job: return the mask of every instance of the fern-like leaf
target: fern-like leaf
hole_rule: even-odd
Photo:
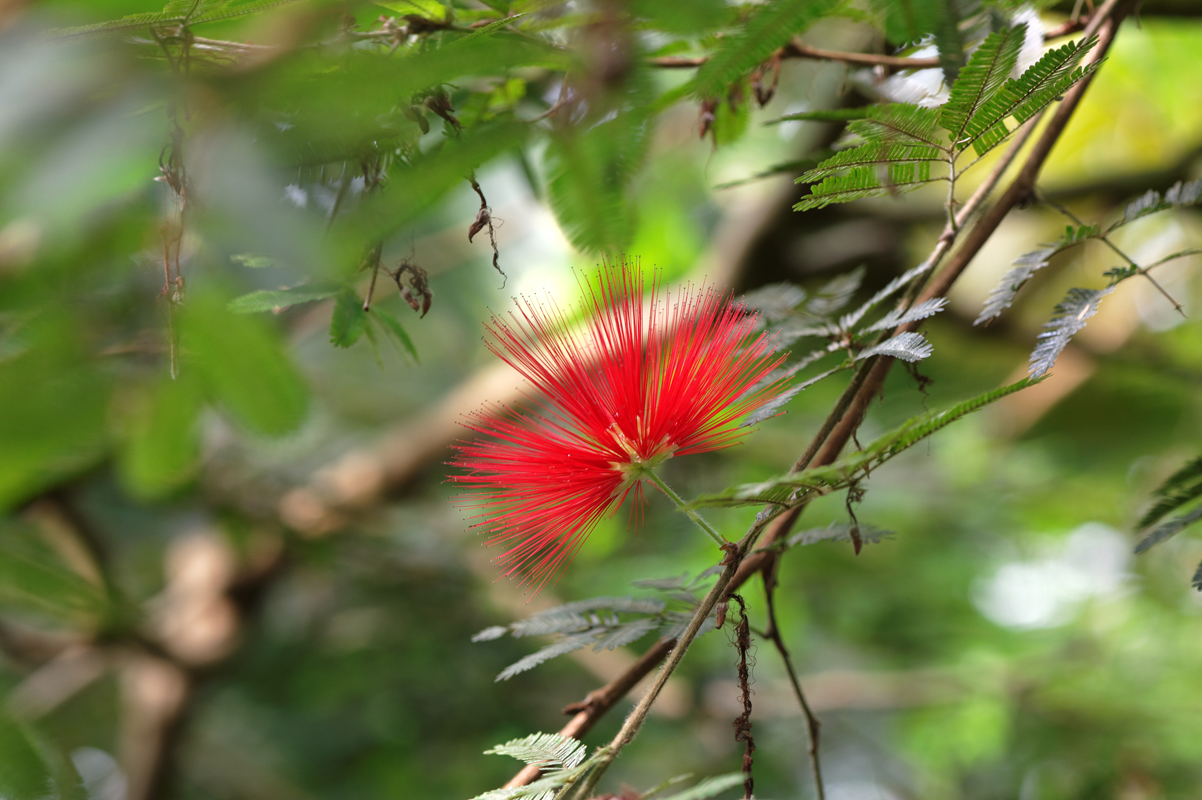
[[[989,391],[961,403],[943,412],[926,414],[912,419],[876,440],[865,448],[834,464],[779,476],[762,482],[732,486],[720,492],[700,496],[689,504],[693,508],[769,504],[791,507],[805,501],[849,486],[875,468],[957,420],[1013,393],[1038,383],[1041,379],[1027,378],[1010,385]]]
[[[872,325],[862,329],[863,333],[893,329],[900,325],[928,318],[942,311],[947,306],[947,298],[934,298],[912,307],[895,309]]]
[[[805,546],[822,541],[847,542],[852,541],[852,535],[853,527],[858,533],[859,539],[864,543],[877,543],[892,538],[896,535],[893,531],[885,530],[869,526],[852,523],[832,523],[826,527],[795,532],[786,539],[786,547]]]
[[[567,637],[548,645],[510,665],[500,672],[494,681],[498,682],[509,679],[533,668],[553,658],[581,649],[594,643],[598,633],[603,632],[603,628],[596,630],[590,630]]]
[[[1141,554],[1154,546],[1170,538],[1202,518],[1202,504],[1187,513],[1170,519],[1162,523],[1145,535],[1135,548],[1135,554]]]
[[[731,773],[725,775],[707,778],[701,781],[693,787],[680,793],[663,798],[663,800],[708,800],[743,783],[745,776],[741,773]]]
[[[1202,496],[1202,482],[1191,487],[1182,488],[1167,493],[1163,493],[1159,500],[1142,515],[1137,527],[1141,529],[1148,527],[1167,514]]]
[[[842,172],[868,167],[892,167],[912,165],[924,163],[929,177],[929,162],[941,161],[942,157],[939,149],[926,145],[898,144],[886,142],[870,142],[863,145],[839,152],[796,179],[798,183],[816,183]],[[894,183],[913,182],[908,180],[893,180]],[[878,186],[885,187],[878,182]]]
[[[778,322],[787,318],[793,313],[793,309],[806,300],[807,294],[803,288],[789,283],[775,283],[760,287],[744,295],[742,299],[746,306],[757,311],[766,322]]]
[[[1057,242],[1045,245],[1040,249],[1024,254],[1012,262],[1016,266],[1005,273],[1000,281],[991,291],[981,312],[975,320],[973,325],[979,325],[997,317],[1011,305],[1017,293],[1036,272],[1047,267],[1052,257],[1072,246],[1101,235],[1100,228],[1095,225],[1084,225],[1079,227],[1067,226],[1063,237]]]
[[[856,356],[857,361],[876,356],[886,356],[913,363],[926,358],[932,354],[933,349],[921,333],[911,332],[903,332],[871,347],[867,348]]]
[[[825,207],[829,205],[874,197],[879,197],[911,191],[920,185],[945,178],[930,178],[930,161],[907,160],[887,165],[887,173],[883,177],[875,167],[859,167],[842,176],[832,176],[811,187],[811,194],[804,197],[794,206],[794,210],[803,211]]]
[[[1157,495],[1166,495],[1171,492],[1192,483],[1196,480],[1202,480],[1202,456],[1188,462],[1181,468],[1170,476],[1156,491]]]
[[[1020,125],[1037,114],[1075,84],[1096,70],[1098,63],[1082,68],[1076,68],[1081,59],[1096,42],[1096,39],[1066,44],[1062,47],[1048,52],[1018,78],[1004,82],[966,123],[962,136],[957,141],[962,149],[971,144],[978,155],[983,155],[1003,140],[1010,132],[1005,123],[1006,118],[1013,117]]]
[[[1005,273],[997,285],[991,290],[983,308],[973,324],[980,325],[1001,315],[1004,310],[1010,307],[1017,293],[1034,274],[1048,265],[1050,258],[1059,251],[1054,247],[1049,247],[1027,253],[1021,256],[1013,262],[1016,266]]]
[[[943,136],[938,132],[939,110],[902,103],[870,106],[864,115],[851,121],[847,127],[849,133],[859,136],[867,142],[875,142],[944,148]]]
[[[541,733],[510,741],[486,751],[485,754],[507,755],[522,761],[529,765],[536,765],[543,768],[573,769],[583,761],[587,751],[586,745],[575,739],[556,733]]]
[[[1015,66],[1026,32],[1025,26],[1019,26],[1002,32],[994,33],[987,37],[966,64],[951,87],[948,100],[939,113],[939,124],[950,133],[953,145],[962,148],[975,131],[974,119],[1008,79]]]
[[[1051,320],[1044,325],[1045,331],[1037,337],[1037,344],[1030,357],[1029,375],[1034,378],[1041,377],[1051,369],[1057,358],[1075,334],[1085,327],[1087,320],[1096,314],[1101,299],[1114,290],[1113,286],[1098,290],[1078,288],[1070,289],[1064,300],[1056,306]]]
[[[871,309],[909,284],[916,278],[930,270],[931,266],[929,262],[923,262],[893,279],[877,292],[867,301],[854,311],[842,317],[838,323],[838,327],[842,332],[850,331]]]
[[[741,79],[770,57],[774,51],[818,20],[828,15],[840,4],[838,0],[781,0],[761,7],[737,32],[724,38],[721,47],[706,61],[690,84],[690,90],[699,98],[725,97],[730,86]]]
[[[77,36],[115,32],[142,28],[193,25],[227,20],[254,14],[299,1],[294,0],[202,0],[181,0],[167,3],[162,11],[129,15],[120,19],[51,31],[56,36]]]
[[[1188,182],[1178,182],[1162,195],[1154,190],[1149,190],[1128,204],[1125,208],[1123,218],[1111,226],[1111,230],[1146,216],[1176,207],[1196,204],[1202,196],[1202,179]]]
[[[802,391],[820,381],[844,369],[850,365],[841,365],[804,381],[781,393],[750,414],[740,423],[739,428],[748,427],[775,416],[779,409],[788,403]],[[826,355],[827,351],[819,351],[822,355]],[[797,367],[808,365],[808,361]]]
[[[620,624],[598,639],[593,648],[594,652],[613,649],[631,644],[657,628],[660,624],[659,619],[652,617],[644,617]]]
[[[815,292],[805,306],[805,311],[813,317],[825,318],[843,308],[859,289],[866,274],[866,269],[862,265],[848,272],[836,276],[828,281]]]

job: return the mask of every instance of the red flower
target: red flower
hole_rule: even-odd
[[[574,330],[570,319],[554,306],[523,300],[509,322],[493,317],[488,347],[529,380],[542,397],[539,414],[492,407],[473,414],[466,425],[480,437],[455,444],[457,452],[450,465],[467,471],[450,480],[481,491],[456,499],[484,520],[472,526],[492,533],[488,545],[503,544],[509,548],[495,560],[506,575],[519,574],[538,590],[563,571],[596,522],[633,492],[640,502],[647,472],[671,456],[710,451],[730,446],[741,437],[736,422],[781,391],[778,382],[749,394],[748,390],[780,363],[766,334],[747,341],[755,326],[755,317],[714,289],[682,290],[676,297],[663,297],[654,282],[646,299],[641,268],[624,260],[602,269],[597,285],[585,282],[592,313],[579,332]]]

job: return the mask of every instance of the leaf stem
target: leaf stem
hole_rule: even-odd
[[[676,505],[678,509],[685,514],[700,528],[716,542],[720,548],[727,548],[731,544],[721,534],[692,508],[652,470],[646,470],[642,475],[654,484]]]

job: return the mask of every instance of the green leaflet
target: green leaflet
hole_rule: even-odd
[[[909,191],[922,184],[942,179],[931,177],[930,163],[939,159],[929,159],[921,161],[905,159],[892,163],[877,162],[869,166],[854,167],[847,175],[829,177],[812,187],[810,195],[804,197],[794,206],[795,210],[802,211],[863,198],[884,196],[891,193]]]
[[[1025,36],[1025,26],[1020,26],[1003,32],[991,34],[974,53],[951,87],[948,101],[941,109],[938,124],[950,133],[953,145],[961,146],[966,137],[970,137],[970,123],[989,99],[994,95],[1008,78],[1014,67]]]
[[[1085,68],[1075,68],[1082,57],[1096,42],[1096,38],[1085,41],[1070,43],[1047,53],[1018,78],[1007,81],[986,97],[963,126],[962,133],[956,140],[962,149],[971,144],[978,155],[983,155],[1007,137],[1011,131],[1004,125],[1007,118],[1014,117],[1020,125],[1036,115],[1073,85],[1092,73],[1100,65],[1096,63]]]
[[[893,103],[888,105],[868,107],[867,111],[856,109],[862,113],[852,118],[847,127],[848,132],[860,136],[866,141],[944,148],[944,137],[937,130],[940,117],[940,110],[901,103]]]
[[[779,0],[763,6],[736,32],[724,39],[722,45],[700,69],[686,90],[701,98],[725,97],[730,86],[753,70],[793,36],[801,33],[816,21],[832,12],[839,4],[840,0]]]
[[[52,31],[57,35],[68,36],[94,34],[148,27],[193,25],[227,20],[254,14],[299,1],[295,0],[170,0],[162,11],[129,15],[120,19]]]
[[[951,423],[1008,395],[1038,383],[1041,379],[1026,378],[1010,385],[986,392],[940,413],[930,413],[911,419],[893,431],[882,436],[863,449],[834,464],[779,476],[763,482],[733,486],[719,492],[700,496],[689,504],[693,508],[772,504],[794,507],[811,499],[846,487],[868,475],[872,470]]]
[[[838,173],[849,169],[854,172],[857,168],[881,167],[942,161],[940,150],[933,147],[873,142],[859,147],[839,152],[815,168],[808,171],[799,178],[798,182],[813,183],[820,182]],[[878,186],[885,187],[879,181]]]

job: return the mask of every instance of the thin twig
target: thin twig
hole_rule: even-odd
[[[808,753],[814,776],[817,800],[825,800],[825,791],[822,777],[819,754],[820,734],[820,722],[813,713],[803,691],[789,652],[783,640],[776,617],[774,595],[778,585],[777,576],[780,560],[778,556],[771,559],[761,572],[763,579],[766,601],[767,625],[764,637],[772,642],[780,656],[806,721],[808,738]]]
[[[1106,233],[1099,233],[1097,238],[1106,245],[1116,254],[1130,265],[1136,272],[1144,277],[1168,300],[1182,317],[1187,317],[1181,304],[1172,297],[1163,286],[1148,273],[1147,268],[1141,266],[1116,246]],[[1080,227],[1084,227],[1086,223],[1076,216],[1071,210],[1055,201],[1041,195],[1040,199],[1073,221]]]
[[[622,750],[638,733],[652,705],[683,658],[701,626],[719,601],[726,598],[732,589],[730,585],[739,565],[755,544],[768,522],[777,512],[769,512],[760,515],[749,531],[728,554],[723,572],[699,605],[691,621],[668,656],[655,681],[628,717],[619,731],[607,747],[597,765],[582,782],[575,795],[580,800],[585,800],[605,772]]]
[[[881,67],[892,70],[933,68],[939,65],[938,58],[910,58],[872,54],[824,50],[812,47],[795,39],[782,48],[779,55],[784,58],[802,58],[837,61],[860,66]],[[709,60],[707,56],[690,57],[674,56],[664,56],[648,60],[651,65],[663,68],[692,68],[701,66]]]
[[[753,800],[754,779],[753,774],[753,754],[755,750],[751,719],[752,710],[750,680],[750,666],[748,662],[748,654],[751,646],[750,625],[744,600],[741,595],[733,592],[728,596],[739,604],[740,618],[735,627],[735,644],[738,653],[737,672],[740,689],[740,700],[742,712],[733,723],[736,742],[745,742],[745,748],[742,771],[744,775],[744,800]]]

